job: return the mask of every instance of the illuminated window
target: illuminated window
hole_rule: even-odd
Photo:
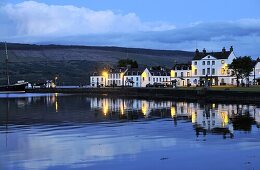
[[[221,74],[225,74],[225,69],[223,67],[221,70]]]
[[[190,72],[187,72],[187,77],[190,77]]]
[[[225,61],[223,60],[220,61],[222,62],[220,63],[225,64]]]

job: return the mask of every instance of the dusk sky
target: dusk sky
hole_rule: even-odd
[[[216,51],[224,47],[228,48],[233,44],[236,55],[249,55],[255,58],[260,56],[260,0],[213,0],[201,0],[197,1],[191,0],[96,0],[42,0],[34,1],[12,0],[1,0],[0,5],[0,41],[46,44],[52,43],[61,44],[96,45],[119,46],[145,48],[183,50],[193,51],[197,48],[201,49],[205,47],[209,51]]]

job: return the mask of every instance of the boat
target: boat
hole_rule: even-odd
[[[22,81],[18,81],[18,82],[14,84],[10,84],[9,72],[8,61],[9,57],[8,59],[7,43],[5,41],[5,47],[6,63],[6,73],[7,81],[7,85],[3,85],[1,86],[0,84],[0,92],[24,92],[26,88],[26,87],[28,84],[28,82]]]

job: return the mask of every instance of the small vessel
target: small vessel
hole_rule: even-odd
[[[5,47],[6,63],[6,73],[7,81],[7,85],[3,85],[1,86],[0,84],[0,92],[24,92],[26,87],[28,83],[29,82],[19,81],[18,82],[14,84],[10,84],[9,70],[8,63],[9,58],[8,57],[7,44],[5,41]]]

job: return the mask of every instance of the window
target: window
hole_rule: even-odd
[[[181,72],[181,77],[183,77],[183,72]]]
[[[212,65],[215,65],[215,61],[212,61]]]
[[[155,78],[153,78],[153,82],[155,82]]]
[[[225,61],[223,60],[221,60],[221,64],[225,64]]]
[[[179,76],[178,75],[176,71],[175,73],[175,77]]]
[[[194,75],[197,75],[197,69],[194,70]]]
[[[156,82],[158,82],[158,78],[156,78]]]
[[[94,78],[92,78],[92,81],[94,81]]]
[[[131,80],[133,80],[133,77],[131,77]]]
[[[195,60],[194,65],[197,65],[197,61],[196,62]]]
[[[224,75],[225,73],[225,69],[223,67],[221,70],[221,74]]]
[[[145,77],[143,77],[143,81],[145,81]]]
[[[210,75],[210,68],[207,68],[207,74]]]
[[[215,75],[215,69],[213,67],[212,71],[212,75]]]
[[[136,81],[138,81],[138,77],[136,77]]]
[[[203,69],[202,72],[203,75],[205,75],[205,69]]]
[[[99,80],[99,78],[97,78],[97,83]]]
[[[203,65],[205,65],[205,61],[203,61]]]
[[[160,77],[160,81],[161,83],[161,79]]]
[[[149,82],[151,78],[149,76]]]
[[[101,81],[103,81],[103,78],[101,78]]]
[[[210,65],[210,61],[207,61],[207,65]]]
[[[190,72],[187,72],[187,77],[190,77]]]

